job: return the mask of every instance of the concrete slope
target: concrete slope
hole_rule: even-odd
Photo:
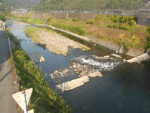
[[[150,52],[146,53],[145,53],[141,55],[128,60],[127,61],[127,62],[132,63],[136,62],[139,63],[146,60],[150,59]]]

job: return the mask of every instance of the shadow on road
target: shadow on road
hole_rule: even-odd
[[[6,36],[3,30],[1,28],[0,31],[0,71],[3,71],[1,70],[3,66],[3,63],[9,59],[9,50],[8,41]]]
[[[0,82],[6,78],[11,72],[11,69],[10,71],[6,73],[3,77],[0,78]]]

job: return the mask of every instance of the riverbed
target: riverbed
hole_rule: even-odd
[[[110,52],[106,50],[98,48],[98,50],[94,48],[88,51],[84,51],[79,49],[70,48],[67,56],[57,55],[48,50],[41,47],[37,45],[29,38],[25,35],[24,31],[27,27],[32,25],[22,24],[15,21],[7,21],[6,23],[8,27],[11,32],[20,42],[22,48],[27,54],[33,52],[38,52],[44,57],[46,61],[41,63],[35,63],[39,68],[43,74],[46,82],[48,82],[51,87],[64,97],[65,100],[69,105],[72,109],[73,113],[150,113],[150,87],[149,83],[150,79],[150,68],[143,64],[129,64],[124,62],[120,59],[109,57]],[[88,77],[89,79],[82,85],[69,90],[64,91],[58,90],[56,86],[63,83],[67,83],[68,81],[77,80],[81,77],[88,75],[88,72],[92,70],[93,71],[99,71],[103,76]],[[74,62],[83,68],[83,74],[81,73],[76,72],[73,66]]]

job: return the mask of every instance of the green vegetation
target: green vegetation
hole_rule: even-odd
[[[51,25],[58,28],[66,30],[70,30],[68,31],[75,33],[79,35],[85,35],[85,31],[83,30],[84,29],[78,26],[71,25],[60,23],[52,23]]]
[[[10,7],[19,8],[29,8],[33,3],[36,4],[37,2],[37,4],[41,1],[39,0],[27,0],[29,1],[25,0],[0,0],[0,2],[1,2],[6,5]]]
[[[32,39],[35,43],[39,44],[38,39],[37,41],[37,36],[34,32],[38,30],[38,28],[36,27],[27,27],[25,31],[25,33],[28,37],[32,37]]]
[[[130,28],[130,26],[124,25],[119,25],[115,24],[113,25],[109,25],[106,27],[119,29],[125,30],[129,30]]]
[[[25,30],[25,34],[30,38],[32,38],[33,42],[40,46],[41,47],[45,49],[46,47],[46,45],[44,44],[39,43],[38,39],[36,38],[38,37],[36,33],[34,32],[39,30],[39,28],[37,27],[27,27]],[[44,27],[43,30],[45,30]]]
[[[138,9],[141,5],[142,0],[123,0],[125,1],[121,0],[41,0],[40,4],[36,7],[36,10],[40,10],[40,11],[44,10],[48,11],[46,10],[74,10],[79,11],[88,10],[92,11],[90,10],[94,10],[111,9],[117,9],[117,10],[125,8],[123,9],[127,10],[131,10],[135,9],[134,10]]]
[[[44,22],[41,20],[39,20],[31,18],[28,16],[24,16],[18,17],[14,15],[9,15],[8,18],[12,19],[16,19],[26,23],[33,24],[42,24]]]
[[[124,24],[128,24],[132,22],[137,23],[134,21],[134,17],[129,16],[125,16],[113,15],[98,15],[95,17],[95,21],[96,23],[105,22],[118,23]]]
[[[0,14],[0,20],[5,21],[6,17],[2,14]]]
[[[147,51],[150,47],[150,37],[149,35],[146,39],[145,50],[146,53]]]
[[[137,25],[134,19],[134,17],[123,16],[113,15],[98,15],[92,20],[93,19],[88,20],[70,19],[58,19],[51,17],[47,23],[55,27],[70,31],[76,33],[80,35],[84,35],[92,37],[96,37],[102,40],[105,40],[110,41],[116,43],[121,46],[122,45],[126,48],[133,48],[142,49],[142,51],[145,47],[146,36],[150,35],[149,34],[149,29],[147,26],[143,26]],[[70,30],[70,26],[77,26],[79,27],[78,30]],[[82,28],[83,33],[78,32],[79,28]]]
[[[147,38],[150,34],[150,32],[149,27],[136,24],[134,17],[123,16],[113,15],[96,15],[94,19],[86,20],[80,20],[75,18],[73,19],[57,19],[52,16],[51,16],[46,20],[46,24],[48,24],[61,29],[67,30],[71,32],[75,33],[79,35],[83,35],[85,36],[92,37],[103,40],[110,41],[119,45],[119,46],[123,45],[126,48],[131,49],[129,48],[134,48],[138,49],[145,50],[146,36]],[[32,29],[28,30],[27,28],[26,34],[30,37],[37,37],[35,36],[29,36],[33,33],[29,33],[33,31]],[[32,40],[34,40],[38,45],[38,42],[36,42],[36,38]],[[40,20],[41,23],[45,21]],[[37,22],[32,22],[35,23]]]
[[[119,29],[128,30],[135,26],[136,24],[135,19],[134,21],[134,17],[126,16],[112,15],[100,15],[96,16],[94,20],[95,24],[106,24],[108,28],[114,28]]]
[[[11,9],[10,8],[9,6],[2,1],[0,0],[0,20],[5,20],[5,17],[6,15],[10,14]],[[5,15],[5,16],[4,16],[4,15]]]
[[[70,113],[71,111],[70,109],[66,104],[63,99],[56,94],[57,93],[53,91],[48,84],[44,81],[43,76],[37,66],[34,65],[34,64],[29,58],[24,51],[20,49],[19,45],[17,44],[13,50],[13,61],[15,65],[18,77],[19,84],[20,90],[24,90],[32,87],[33,88],[33,92],[29,105],[28,109],[34,109],[36,113]],[[10,33],[8,34],[12,41],[14,38]],[[15,41],[17,41],[17,40],[13,41],[16,43],[20,43]]]
[[[24,17],[19,17],[17,18],[24,22],[31,24],[42,24],[43,22],[41,20],[33,19],[28,16],[22,16]]]

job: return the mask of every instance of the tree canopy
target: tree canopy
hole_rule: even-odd
[[[41,2],[38,6],[37,9],[40,10],[93,10],[110,9],[122,9],[124,8],[126,10],[135,10],[139,8],[140,8],[142,0],[41,0]]]

